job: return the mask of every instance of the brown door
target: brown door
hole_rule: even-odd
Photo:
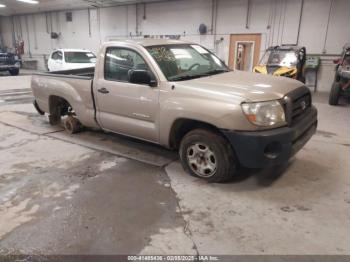
[[[235,34],[230,36],[230,44],[229,63],[229,67],[232,69],[246,71],[252,71],[253,67],[257,65],[259,61],[260,50],[261,40],[261,34]]]

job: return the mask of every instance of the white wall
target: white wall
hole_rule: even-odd
[[[183,39],[197,42],[216,52],[223,60],[228,61],[229,55],[229,34],[246,33],[262,33],[261,53],[268,45],[287,44],[295,44],[297,40],[300,14],[302,0],[251,0],[251,4],[248,28],[246,28],[247,0],[218,0],[218,5],[216,25],[216,35],[211,35],[212,9],[212,0],[180,0],[171,2],[157,3],[150,3],[146,5],[146,19],[143,19],[144,13],[144,6],[139,3],[137,11],[134,5],[95,9],[90,9],[91,36],[89,33],[88,10],[73,11],[73,22],[65,22],[65,12],[57,12],[49,13],[46,20],[46,14],[39,14],[16,17],[15,22],[16,39],[24,39],[26,56],[29,56],[29,42],[30,44],[30,53],[35,59],[49,53],[52,49],[64,47],[69,48],[85,48],[97,52],[100,43],[108,40],[133,37],[138,33],[144,35],[181,35]],[[308,53],[317,54],[339,54],[344,43],[350,41],[350,31],[346,25],[350,24],[350,17],[347,12],[350,8],[350,0],[304,0],[304,5],[299,37],[299,44],[307,47]],[[1,17],[0,22],[0,31],[4,45],[12,48],[12,24],[9,17]],[[329,90],[331,79],[329,71],[334,70],[328,60],[324,64],[325,68],[322,68],[322,77],[319,89]],[[209,30],[208,34],[203,36],[199,35],[198,28],[201,23],[207,24]],[[61,33],[59,40],[52,40],[49,33],[51,29],[51,19],[53,31]],[[329,12],[332,1],[333,1],[329,22],[327,42],[325,39]],[[225,40],[214,44],[220,37]],[[28,24],[29,40],[26,24],[26,20]],[[44,64],[41,62],[39,67],[43,68]],[[48,31],[46,24],[48,20]]]

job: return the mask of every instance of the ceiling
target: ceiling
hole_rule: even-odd
[[[6,8],[0,8],[0,15],[7,15],[20,14],[41,12],[48,11],[76,9],[82,8],[95,7],[105,7],[117,5],[122,5],[140,3],[153,2],[157,2],[160,0],[39,0],[39,4],[31,4],[20,2],[16,0],[0,0],[0,4],[6,5]]]

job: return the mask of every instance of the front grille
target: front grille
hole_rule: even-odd
[[[288,121],[289,125],[292,125],[302,118],[310,109],[312,105],[312,98],[310,90],[307,87],[303,86],[289,93],[285,96],[285,105],[287,121]]]
[[[311,95],[312,94],[308,93],[294,100],[292,104],[292,121],[294,121],[297,119],[311,107]]]
[[[0,65],[6,64],[7,62],[7,56],[1,55],[0,56]]]
[[[14,56],[12,55],[4,54],[0,54],[0,64],[5,65],[9,64],[13,64],[14,60]]]

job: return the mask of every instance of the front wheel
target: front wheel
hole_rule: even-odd
[[[10,69],[9,72],[12,76],[16,76],[19,75],[19,69]]]
[[[340,96],[341,88],[341,86],[339,82],[334,82],[331,89],[329,97],[329,104],[332,105],[338,105]]]
[[[193,176],[201,178],[209,182],[220,183],[226,182],[232,179],[235,175],[238,163],[232,148],[223,136],[215,132],[203,129],[196,129],[185,135],[181,142],[179,153],[182,164],[185,170],[186,171]]]

